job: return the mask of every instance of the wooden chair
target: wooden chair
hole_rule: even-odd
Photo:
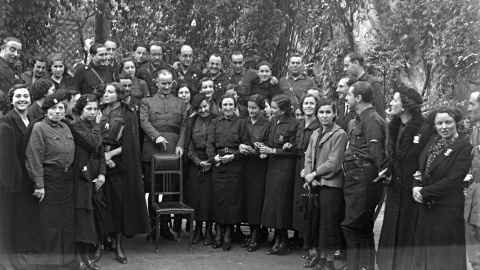
[[[155,250],[156,254],[158,251],[160,232],[160,228],[159,224],[161,215],[169,215],[174,214],[190,220],[189,241],[189,250],[192,250],[194,214],[194,209],[183,203],[183,164],[182,160],[176,157],[175,154],[170,154],[166,155],[152,155],[151,164],[151,190],[150,199],[156,213],[155,215],[156,229]],[[154,198],[161,194],[164,195],[179,195],[180,201],[160,202],[156,202]],[[172,179],[172,175],[177,174],[179,175],[179,186],[178,191],[173,189],[175,186]],[[161,182],[162,190],[161,192],[155,192],[155,182],[157,181]],[[177,231],[177,241],[180,242],[181,228]],[[155,175],[163,175],[157,180]]]

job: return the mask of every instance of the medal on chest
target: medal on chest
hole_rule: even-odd
[[[15,77],[18,81],[19,77],[17,74],[16,75],[15,73]]]
[[[289,91],[293,92],[293,90],[294,90],[292,86],[291,88],[290,86]]]
[[[242,80],[238,82],[238,85],[241,86],[243,82]]]
[[[279,135],[279,141],[283,142],[284,140],[284,139],[283,135]]]

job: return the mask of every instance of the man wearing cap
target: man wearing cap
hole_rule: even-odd
[[[158,43],[152,43],[149,47],[149,55],[150,61],[143,65],[138,68],[137,75],[138,78],[144,80],[147,84],[149,88],[150,93],[151,97],[157,93],[158,89],[155,79],[158,72],[163,69],[172,72],[170,66],[166,64],[163,60],[163,47]],[[173,72],[172,77],[172,84],[171,88],[172,92],[176,89],[177,83],[175,80],[175,75]]]
[[[302,98],[306,93],[309,88],[315,87],[314,81],[303,73],[304,69],[304,65],[302,55],[295,53],[290,57],[288,65],[288,74],[284,77],[280,78],[279,83],[280,87],[284,94],[289,97],[294,107],[297,109]]]
[[[182,83],[186,83],[191,92],[192,99],[198,92],[198,84],[203,77],[202,71],[191,64],[193,64],[193,50],[191,46],[187,45],[183,45],[177,49],[177,55],[180,62],[177,67],[172,71],[175,73],[177,80],[177,85],[181,85]]]
[[[13,85],[18,84],[23,84],[24,82],[21,78],[21,72],[17,71],[14,67],[15,64],[18,60],[22,49],[22,45],[20,41],[16,38],[12,37],[4,38],[0,43],[0,91],[2,91],[6,94]]]
[[[85,94],[93,94],[95,89],[98,85],[103,84],[109,83],[114,81],[114,76],[111,67],[106,65],[107,51],[106,47],[102,44],[96,43],[90,47],[90,53],[92,57],[92,61],[88,65],[83,68],[79,68],[75,73],[74,77],[77,83],[77,87],[82,95]]]
[[[372,87],[374,92],[372,102],[373,107],[374,107],[379,115],[384,119],[386,118],[385,105],[384,94],[383,89],[380,83],[376,79],[366,73],[364,66],[364,60],[363,56],[356,52],[352,52],[344,58],[344,71],[348,74],[356,78],[360,81],[365,81],[369,83]]]
[[[470,175],[467,175],[469,182],[469,186],[466,194],[464,212],[466,239],[466,247],[468,259],[471,264],[473,269],[477,270],[480,269],[480,174],[479,176],[480,168],[480,91],[476,90],[470,95],[468,107],[469,116],[473,129],[471,137],[471,144],[474,146],[473,151],[473,157]]]
[[[171,71],[163,69],[158,71],[156,81],[158,92],[151,97],[147,97],[141,100],[140,111],[140,118],[141,126],[145,133],[144,143],[142,153],[142,158],[145,165],[145,184],[146,192],[150,192],[151,177],[150,172],[152,155],[157,154],[174,154],[181,159],[184,152],[184,147],[187,113],[186,105],[182,100],[171,94],[171,90],[173,79]],[[161,222],[161,235],[168,240],[175,240],[167,226],[166,222]],[[155,219],[155,212],[150,204],[149,206],[150,218],[153,228]],[[163,201],[171,200],[170,196],[164,196]]]

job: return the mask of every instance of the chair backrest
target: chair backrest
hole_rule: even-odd
[[[151,194],[174,195],[179,195],[180,199],[179,201],[183,202],[183,164],[182,159],[178,158],[175,154],[165,154],[163,155],[152,155],[151,164]],[[162,191],[155,192],[155,186],[160,185]],[[173,176],[178,174],[178,189],[175,184],[176,180]],[[156,196],[150,196],[152,199]],[[160,175],[160,178],[155,176]],[[161,183],[156,183],[157,180]]]

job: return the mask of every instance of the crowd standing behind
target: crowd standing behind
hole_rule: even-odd
[[[187,44],[177,48],[178,61],[171,66],[163,60],[164,49],[160,43],[134,44],[132,57],[117,62],[117,44],[113,40],[92,44],[88,49],[90,62],[77,65],[71,75],[63,54],[36,55],[30,69],[22,73],[14,67],[23,48],[20,39],[9,37],[0,41],[0,215],[0,269],[54,269],[61,266],[77,269],[101,269],[96,265],[105,250],[114,251],[115,259],[122,264],[129,263],[123,245],[123,238],[146,233],[148,239],[155,239],[158,225],[160,236],[168,240],[176,240],[168,225],[171,218],[165,217],[157,224],[150,198],[145,204],[145,193],[150,193],[152,180],[150,173],[152,155],[174,155],[185,164],[185,202],[196,210],[193,244],[211,245],[229,252],[235,243],[249,252],[256,252],[269,238],[268,228],[274,229],[267,255],[284,255],[295,249],[305,249],[303,268],[333,270],[335,258],[347,258],[343,269],[436,269],[466,269],[465,254],[475,270],[480,268],[479,151],[480,91],[472,92],[467,109],[474,127],[470,138],[458,132],[462,114],[459,109],[447,106],[437,108],[425,119],[420,112],[423,99],[417,90],[402,85],[394,90],[388,117],[385,108],[385,92],[380,83],[366,72],[363,57],[354,51],[344,57],[345,76],[340,79],[336,91],[338,98],[327,96],[306,73],[302,54],[295,53],[289,56],[287,75],[278,79],[273,75],[271,63],[260,60],[255,70],[246,68],[243,52],[235,51],[229,56],[230,68],[225,57],[215,52],[210,55],[204,69],[193,66],[194,49]],[[375,248],[373,226],[381,204],[384,187],[387,192],[384,219],[377,253]],[[249,225],[250,235],[245,237],[239,228],[241,222]],[[163,196],[162,201],[178,200],[173,196]],[[181,230],[181,223],[174,223],[173,231]]]

